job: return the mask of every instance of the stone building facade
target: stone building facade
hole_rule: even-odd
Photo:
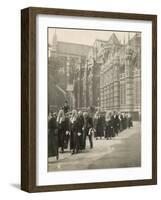
[[[63,105],[64,101],[68,100],[71,108],[86,110],[89,106],[98,107],[103,111],[113,111],[115,110],[123,112],[131,112],[134,118],[139,118],[141,107],[141,37],[140,33],[136,33],[132,38],[128,37],[128,42],[120,42],[114,32],[111,36],[108,40],[96,40],[92,46],[57,41],[56,33],[54,36],[52,44],[49,47],[49,57],[48,61],[49,71],[48,78],[49,76],[48,88],[49,104],[59,108]]]
[[[138,32],[131,40],[129,37],[127,44],[121,44],[118,40],[115,34],[113,33],[110,39],[107,43],[102,49],[99,55],[102,60],[100,75],[100,106],[102,110],[107,110],[112,111],[114,110],[124,112],[130,112],[134,118],[138,119],[140,115],[141,105],[141,36]]]
[[[83,96],[81,95],[82,91],[82,85],[83,79],[82,81],[83,76],[82,75],[86,61],[86,58],[91,47],[87,45],[78,44],[66,42],[58,41],[57,38],[56,31],[53,38],[52,44],[48,44],[48,106],[50,110],[55,110],[55,111],[59,109],[63,106],[65,101],[67,100],[69,104],[71,109],[81,107],[81,105],[83,101]]]

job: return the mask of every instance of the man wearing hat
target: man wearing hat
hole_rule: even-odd
[[[64,114],[67,114],[65,113],[69,112],[69,108],[68,101],[66,100],[62,109],[64,110]]]

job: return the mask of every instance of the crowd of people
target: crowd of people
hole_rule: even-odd
[[[93,138],[97,139],[104,139],[109,140],[116,136],[122,131],[133,126],[132,118],[130,113],[120,113],[115,111],[111,112],[102,112],[98,109],[95,113],[88,111],[83,111],[85,112],[74,110],[70,111],[67,102],[65,102],[65,106],[60,109],[58,113],[54,112],[49,112],[48,123],[48,157],[52,156],[56,156],[57,159],[59,159],[59,152],[64,153],[69,148],[72,154],[79,153],[86,148],[86,141],[88,137],[90,148],[93,148]]]

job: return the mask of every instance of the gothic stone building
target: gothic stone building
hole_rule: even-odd
[[[107,43],[100,49],[99,57],[102,62],[101,64],[100,77],[100,106],[102,110],[107,110],[112,111],[114,110],[124,112],[130,112],[133,116],[134,119],[138,119],[140,115],[141,105],[141,37],[139,32],[131,39],[129,37],[127,44],[121,44],[114,33],[113,33],[111,37]]]
[[[57,110],[64,105],[65,100],[67,100],[71,108],[76,108],[81,107],[81,101],[82,103],[81,97],[83,100],[83,96],[80,95],[82,90],[82,76],[81,74],[83,70],[83,66],[85,66],[86,60],[89,50],[91,47],[87,45],[78,44],[66,42],[59,41],[58,42],[57,37],[55,32],[53,39],[52,44],[48,44],[48,105],[50,110]]]
[[[111,111],[115,110],[123,112],[131,112],[134,118],[138,118],[140,113],[141,95],[141,56],[141,37],[138,32],[133,38],[129,38],[126,44],[120,42],[114,33],[113,33],[109,39],[105,41],[96,39],[93,46],[63,42],[57,41],[56,34],[54,35],[53,42],[49,47],[49,75],[48,73],[49,81],[48,86],[49,104],[57,107],[61,107],[66,99],[69,101],[70,107],[85,110],[91,106],[101,108],[102,111]]]

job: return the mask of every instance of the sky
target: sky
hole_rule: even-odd
[[[121,43],[123,44],[125,37],[125,44],[128,40],[128,32],[124,32],[108,31],[102,31],[90,30],[72,29],[54,28],[48,28],[48,34],[49,44],[52,44],[52,42],[54,35],[54,34],[56,30],[57,40],[60,41],[76,43],[84,44],[92,46],[95,40],[97,39],[108,40],[112,33],[114,32]],[[135,32],[129,32],[130,34],[130,38],[132,38],[135,34]]]

